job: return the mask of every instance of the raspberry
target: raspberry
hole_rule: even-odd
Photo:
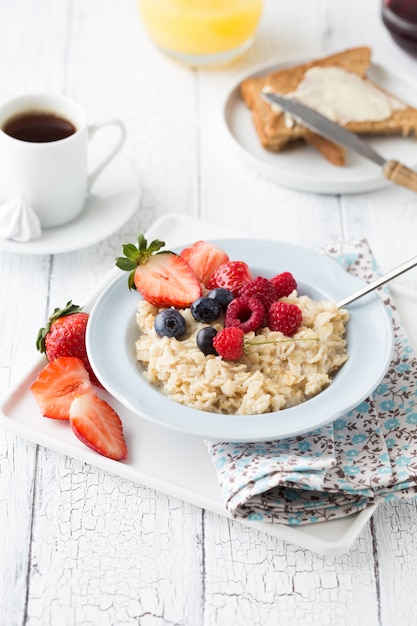
[[[271,306],[267,314],[267,323],[270,330],[282,332],[285,335],[291,337],[296,333],[302,321],[302,311],[297,305],[284,302],[274,302]]]
[[[218,354],[219,355],[228,360],[238,360],[244,353],[244,333],[241,328],[235,327],[230,327],[220,330],[213,339],[213,346]]]
[[[297,284],[293,276],[290,272],[283,272],[270,279],[270,281],[273,285],[277,293],[277,297],[280,298],[288,296],[293,291],[297,289]]]
[[[261,301],[265,308],[265,310],[268,310],[271,304],[279,298],[272,282],[261,276],[259,276],[254,279],[244,284],[239,291],[239,296],[243,296],[248,297],[255,296]]]
[[[242,296],[233,300],[227,307],[224,321],[225,327],[238,327],[245,333],[256,330],[261,327],[265,316],[265,309],[261,301],[256,296],[248,297]]]

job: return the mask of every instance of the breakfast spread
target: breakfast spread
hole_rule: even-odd
[[[243,81],[240,86],[241,96],[251,112],[255,128],[262,146],[271,152],[279,152],[301,140],[311,145],[330,162],[335,165],[345,165],[345,150],[331,141],[318,135],[292,119],[277,107],[266,102],[262,97],[262,91],[273,92],[293,97],[343,125],[350,131],[360,134],[393,134],[406,136],[417,133],[417,109],[399,100],[379,87],[366,74],[370,64],[371,50],[367,47],[359,47],[289,68],[272,72],[266,76],[249,78]]]
[[[137,322],[140,333],[136,345],[136,354],[145,378],[173,400],[190,407],[211,412],[236,415],[259,414],[289,408],[314,396],[330,385],[333,375],[347,360],[345,331],[348,318],[348,311],[338,309],[334,302],[313,300],[306,295],[298,295],[296,281],[290,272],[283,271],[270,278],[252,275],[252,271],[244,261],[229,259],[226,252],[209,242],[198,241],[178,254],[163,250],[164,242],[156,240],[148,244],[141,234],[137,246],[126,244],[123,248],[125,256],[116,260],[117,267],[130,272],[128,282],[130,288],[136,288],[143,297],[137,304]]]

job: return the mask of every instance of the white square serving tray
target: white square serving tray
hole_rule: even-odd
[[[129,448],[129,459],[125,462],[117,462],[95,453],[78,441],[66,424],[42,417],[29,389],[30,385],[45,365],[45,357],[39,357],[20,380],[0,402],[0,427],[33,442],[177,498],[229,518],[222,500],[215,471],[203,440],[163,428],[136,416],[104,391],[103,395],[119,414],[122,421]],[[280,524],[237,520],[241,523],[314,552],[328,556],[343,554],[349,549],[377,508],[372,506],[366,510],[344,518],[321,523],[293,527]],[[164,240],[168,248],[188,243],[201,238],[210,239],[234,236],[229,232],[193,218],[175,214],[167,214],[156,221],[146,234],[149,239],[158,238]],[[417,349],[417,330],[414,323],[417,311],[417,294],[410,290],[391,285],[391,290],[401,318],[414,348]],[[89,311],[101,291],[117,274],[118,270],[112,270],[104,282],[85,306],[85,310]]]

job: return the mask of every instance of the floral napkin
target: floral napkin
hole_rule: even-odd
[[[283,440],[261,443],[233,443],[205,442],[217,472],[221,491],[228,511],[233,517],[296,525],[324,521],[348,515],[364,509],[374,503],[417,495],[417,361],[387,288],[380,290],[384,302],[391,312],[395,338],[395,347],[390,367],[383,380],[371,396],[343,417],[311,433]],[[377,268],[367,241],[341,242],[322,251],[337,260],[349,272],[369,282],[379,276]]]

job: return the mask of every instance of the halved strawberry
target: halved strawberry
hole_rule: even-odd
[[[95,394],[95,390],[89,379],[89,375],[81,359],[74,357],[59,357],[48,364],[39,374],[37,379],[30,387],[32,393],[42,413],[46,417],[56,419],[65,420],[69,420],[70,408],[71,404],[75,396],[78,396]]]
[[[227,289],[237,296],[239,291],[243,284],[253,279],[249,266],[244,261],[228,261],[228,262],[221,264],[213,274],[207,286],[210,289],[221,287]]]
[[[117,257],[116,262],[117,267],[130,272],[128,280],[129,289],[136,288],[148,302],[158,307],[173,307],[182,308],[190,306],[202,293],[201,286],[193,271],[186,261],[178,255],[170,251],[159,251],[166,244],[156,239],[148,246],[144,236],[139,234],[137,247],[133,244],[125,244],[122,249],[126,257]]]
[[[181,251],[180,255],[190,266],[196,276],[198,281],[206,286],[209,280],[217,268],[223,263],[229,261],[229,258],[225,251],[211,243],[203,240],[200,240]]]
[[[70,413],[70,423],[75,434],[85,445],[97,452],[109,458],[116,460],[122,460],[127,458],[127,448],[123,433],[123,429],[121,421],[119,417],[112,407],[104,400],[95,395],[83,395],[75,398],[71,404]]]

